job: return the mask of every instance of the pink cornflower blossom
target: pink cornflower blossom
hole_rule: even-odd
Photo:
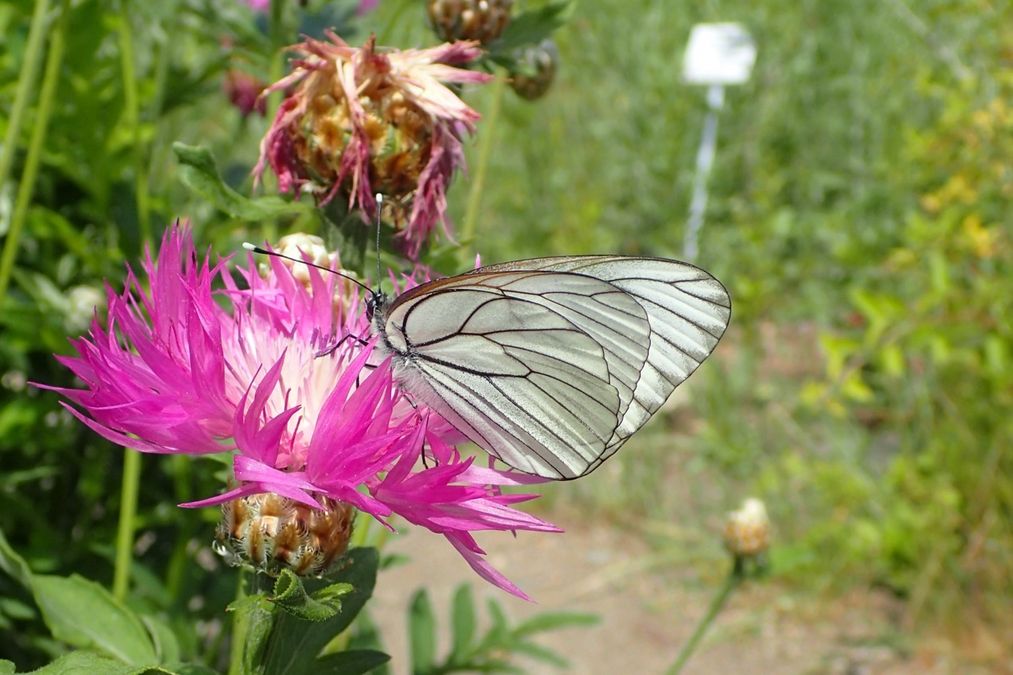
[[[292,73],[269,87],[266,91],[289,90],[260,146],[260,159],[253,173],[258,180],[268,164],[276,175],[281,192],[309,190],[324,204],[340,193],[347,198],[349,208],[360,208],[365,218],[373,215],[376,205],[374,196],[378,191],[389,197],[399,238],[407,255],[414,259],[438,222],[448,234],[446,191],[456,171],[464,165],[462,137],[473,130],[479,114],[465,104],[445,83],[482,83],[490,76],[453,66],[475,60],[482,52],[474,42],[457,42],[426,49],[378,50],[372,37],[362,48],[351,47],[331,31],[326,42],[310,38],[293,48],[299,55]]]
[[[389,360],[380,363],[356,287],[338,277],[271,257],[264,272],[249,258],[244,266],[197,256],[189,227],[176,225],[165,232],[156,263],[148,252],[142,265],[147,285],[128,268],[126,288],[120,295],[108,288],[108,320],[95,318],[87,335],[71,341],[78,355],[57,357],[85,384],[81,389],[52,387],[75,405],[63,404],[83,423],[112,442],[144,452],[166,454],[233,453],[234,486],[220,494],[182,505],[188,508],[231,503],[266,492],[315,510],[334,502],[349,505],[386,524],[394,514],[444,536],[480,576],[523,599],[525,594],[489,564],[472,534],[479,530],[559,532],[555,526],[512,507],[536,495],[501,493],[500,487],[535,482],[526,475],[475,465],[473,458],[463,458],[453,445],[463,437],[428,408],[412,406],[392,380]]]

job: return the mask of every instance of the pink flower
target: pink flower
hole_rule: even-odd
[[[471,534],[478,530],[560,531],[555,526],[511,507],[534,496],[502,494],[499,487],[533,482],[528,476],[476,466],[452,446],[462,436],[427,408],[413,408],[392,380],[389,361],[378,362],[357,290],[339,278],[271,257],[263,276],[251,260],[236,269],[238,283],[227,260],[214,264],[197,256],[189,229],[176,225],[165,233],[156,264],[148,254],[143,266],[150,290],[129,270],[123,294],[108,290],[108,318],[104,326],[96,318],[87,336],[72,341],[78,356],[56,357],[85,383],[82,389],[55,388],[76,405],[65,405],[77,418],[108,440],[143,452],[173,454],[233,453],[234,488],[185,506],[224,504],[259,493],[270,493],[317,510],[332,500],[352,506],[385,523],[394,514],[446,537],[482,577],[522,598],[524,593],[488,565]],[[339,340],[336,350],[320,355]],[[420,466],[422,452],[430,458]]]
[[[247,117],[255,111],[262,116],[266,113],[266,100],[259,96],[265,87],[264,83],[253,76],[242,71],[233,69],[226,72],[223,82],[223,88],[226,95],[234,106],[238,109],[243,117]]]
[[[300,55],[291,74],[271,86],[267,91],[290,90],[261,144],[261,155],[253,174],[259,179],[268,164],[275,173],[281,192],[309,190],[323,203],[340,193],[348,199],[349,208],[358,208],[371,217],[376,207],[374,195],[378,191],[391,198],[395,225],[406,253],[414,259],[437,223],[446,224],[446,190],[457,169],[463,166],[462,135],[473,130],[479,115],[443,83],[478,83],[487,81],[487,75],[452,66],[476,59],[481,53],[476,43],[459,42],[428,49],[378,50],[372,38],[363,48],[350,47],[334,33],[328,33],[329,42],[309,39],[294,48]]]

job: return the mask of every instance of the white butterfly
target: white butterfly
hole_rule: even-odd
[[[729,295],[722,284],[706,272],[690,264],[665,259],[602,255],[542,258],[504,263],[420,285],[390,300],[376,291],[367,303],[374,333],[380,335],[378,349],[392,358],[394,378],[404,390],[437,412],[483,449],[517,470],[552,479],[573,479],[590,473],[622,446],[712,351],[727,327],[731,312]]]

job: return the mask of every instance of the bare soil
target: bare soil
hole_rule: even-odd
[[[485,584],[441,537],[416,530],[398,537],[384,550],[409,556],[411,561],[382,571],[370,608],[385,637],[395,673],[409,673],[406,612],[412,593],[422,585],[428,588],[438,617],[441,656],[449,645],[450,602],[454,589],[462,582],[471,583],[483,614],[485,597],[494,596],[515,621],[543,611],[578,611],[600,615],[600,624],[543,634],[538,641],[563,655],[571,664],[570,672],[595,674],[664,673],[705,612],[722,579],[723,570],[715,569],[712,581],[695,571],[668,568],[637,538],[616,530],[615,525],[568,522],[554,519],[569,531],[561,535],[491,533],[481,540],[492,563],[522,587],[537,602],[526,603]],[[900,606],[881,592],[857,592],[843,598],[799,597],[767,580],[749,581],[733,595],[683,672],[687,675],[737,673],[867,675],[1013,673],[1013,662],[1003,659],[996,636],[986,637],[978,660],[944,642],[910,642],[898,628]],[[554,673],[560,671],[542,663],[525,660],[517,663],[529,673]]]

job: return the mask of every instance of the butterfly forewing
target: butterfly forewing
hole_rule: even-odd
[[[648,318],[639,303],[609,283],[582,275],[540,272],[505,272],[444,279],[403,294],[390,306],[384,325],[389,345],[401,357],[395,360],[395,374],[412,390],[487,451],[520,470],[556,478],[574,478],[595,461],[614,434],[647,357]]]
[[[707,273],[691,265],[669,260],[615,256],[583,256],[534,259],[489,266],[463,275],[424,284],[398,297],[378,322],[387,349],[395,353],[395,375],[407,391],[415,394],[487,451],[517,469],[550,478],[575,478],[595,469],[637,431],[713,349],[727,326],[731,308],[725,288]]]

